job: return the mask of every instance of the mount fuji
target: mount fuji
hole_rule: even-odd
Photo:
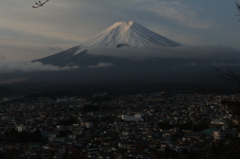
[[[35,72],[20,74],[21,79],[23,75],[26,80],[21,89],[25,89],[26,84],[31,89],[39,90],[44,89],[70,89],[78,91],[80,90],[84,91],[92,89],[110,89],[119,88],[128,90],[130,88],[143,88],[149,89],[150,87],[154,89],[158,87],[168,87],[170,82],[185,83],[188,87],[191,82],[194,85],[203,81],[211,81],[212,74],[209,74],[209,61],[205,61],[187,58],[184,58],[181,53],[174,57],[169,50],[179,49],[183,48],[181,44],[153,32],[137,23],[132,21],[126,22],[117,22],[105,30],[83,43],[79,45],[53,55],[32,61],[61,67],[70,66],[74,66],[75,69],[48,72],[48,71]],[[150,56],[154,54],[158,56]]]
[[[179,43],[175,42],[155,33],[152,31],[146,28],[135,22],[131,21],[126,21],[128,22],[118,22],[114,24],[102,32],[95,36],[91,39],[82,44],[81,46],[94,47],[118,47],[116,48],[122,47],[126,47],[137,48],[151,44],[163,46],[170,46],[172,47],[181,45]]]
[[[105,63],[109,64],[115,61],[116,63],[116,58],[111,56],[107,56],[98,52],[96,57],[92,55],[96,55],[95,51],[96,52],[102,49],[109,49],[113,52],[126,52],[126,49],[133,50],[133,49],[138,50],[144,47],[153,47],[151,46],[158,47],[172,47],[181,46],[181,44],[166,38],[146,28],[135,22],[131,21],[125,22],[118,22],[114,24],[105,30],[83,43],[79,45],[66,50],[56,54],[43,58],[32,61],[35,62],[37,61],[45,64],[49,64],[59,66],[66,66],[66,65],[70,66],[74,65],[83,66],[93,66],[100,65]],[[116,53],[114,54],[116,57]],[[106,50],[103,51],[106,52]]]

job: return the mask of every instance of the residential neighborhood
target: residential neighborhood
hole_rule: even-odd
[[[228,151],[229,154],[233,154],[234,148],[229,148],[234,142],[238,141],[240,136],[238,112],[233,108],[226,104],[226,101],[240,101],[240,94],[228,95],[204,94],[181,92],[174,94],[162,92],[155,93],[149,93],[129,95],[112,95],[104,93],[78,97],[77,96],[71,97],[52,98],[48,97],[25,97],[23,96],[2,98],[0,102],[0,158],[39,159],[54,159],[77,158],[104,159],[132,159],[187,158],[221,158],[222,155],[219,149]]]

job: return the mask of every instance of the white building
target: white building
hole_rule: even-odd
[[[139,118],[143,118],[144,116],[144,114],[135,114],[134,117]]]
[[[132,133],[128,131],[124,131],[123,130],[122,135],[127,136],[132,134]]]
[[[126,115],[122,115],[122,120],[127,121],[144,121],[144,119],[142,118],[131,116]]]
[[[221,131],[213,131],[213,135],[215,140],[224,140],[226,136],[225,132]]]
[[[86,129],[87,128],[92,128],[93,126],[93,122],[85,122]]]
[[[211,124],[224,125],[224,122],[220,120],[215,120],[211,121]]]
[[[18,132],[22,132],[22,131],[26,130],[26,125],[25,127],[22,123],[21,125],[18,125],[17,128]]]

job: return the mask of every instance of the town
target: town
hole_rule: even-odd
[[[234,158],[233,153],[239,144],[240,133],[239,130],[239,113],[234,107],[230,107],[228,103],[232,101],[236,102],[240,100],[240,94],[228,95],[204,94],[180,92],[176,94],[171,94],[163,92],[157,92],[153,93],[149,93],[129,95],[111,95],[106,93],[102,93],[86,96],[63,97],[59,98],[41,97],[5,97],[0,100],[0,158],[39,159],[55,159],[78,158],[103,159],[133,159],[184,158]]]

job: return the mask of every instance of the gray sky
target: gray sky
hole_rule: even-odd
[[[187,46],[218,46],[218,45],[240,49],[240,23],[238,20],[240,17],[235,16],[237,12],[234,0],[51,0],[42,7],[35,9],[32,8],[36,1],[34,0],[1,0],[0,11],[0,55],[10,60],[19,60],[28,61],[47,56],[80,44],[102,31],[114,23],[120,21],[127,21],[132,20],[161,35]]]

